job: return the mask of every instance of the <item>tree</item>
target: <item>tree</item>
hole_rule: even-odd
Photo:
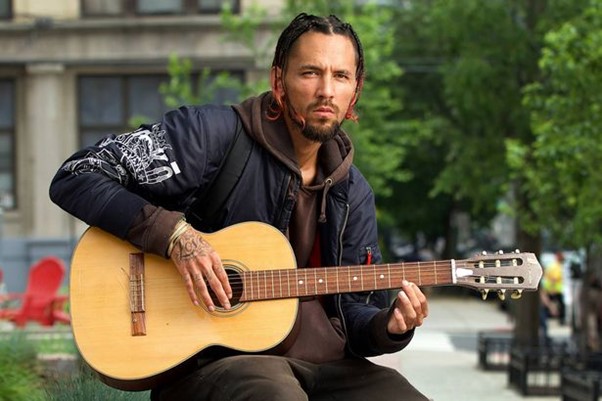
[[[515,174],[508,162],[506,143],[522,144],[528,150],[534,141],[528,110],[522,103],[522,92],[525,86],[540,80],[538,61],[545,32],[579,13],[587,1],[543,0],[514,1],[510,0],[481,1],[477,0],[403,1],[398,37],[405,38],[399,44],[396,55],[408,72],[400,81],[406,90],[405,110],[413,119],[421,115],[435,131],[423,130],[419,147],[430,150],[445,162],[434,165],[438,172],[414,177],[417,183],[423,177],[431,180],[431,196],[446,194],[452,198],[451,210],[458,209],[468,212],[476,222],[486,223],[499,210],[500,200],[513,193],[514,202],[510,205],[518,220],[517,247],[539,253],[541,248],[539,233],[542,226],[532,227],[527,223],[534,221],[532,198],[528,196],[529,186],[520,174]],[[536,294],[527,294],[517,310],[516,340],[527,345],[537,338],[538,299]]]
[[[531,230],[544,225],[561,245],[573,248],[585,248],[587,252],[586,276],[592,273],[600,275],[600,245],[602,241],[602,195],[598,189],[602,183],[602,173],[598,167],[602,148],[602,81],[602,0],[592,0],[589,7],[581,14],[545,35],[545,45],[539,63],[543,79],[527,87],[524,103],[532,112],[532,127],[535,139],[530,147],[512,140],[509,144],[509,160],[526,185],[524,191],[532,206]]]

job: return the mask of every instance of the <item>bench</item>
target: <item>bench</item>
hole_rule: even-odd
[[[559,395],[561,388],[561,371],[566,362],[568,354],[568,343],[564,341],[551,341],[551,342],[537,347],[517,346],[512,346],[510,353],[510,361],[508,369],[508,377],[510,386],[515,388],[523,395]]]
[[[510,359],[510,352],[513,342],[513,334],[511,330],[496,330],[494,331],[482,331],[478,333],[478,341],[477,345],[478,349],[478,366],[484,370],[507,370]]]

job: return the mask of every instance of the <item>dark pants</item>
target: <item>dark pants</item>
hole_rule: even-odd
[[[328,400],[355,401],[364,401],[374,399],[392,401],[428,401],[426,397],[419,392],[403,377],[396,370],[374,364],[369,361],[360,359],[347,359],[330,363],[314,364],[295,359],[273,356],[240,355],[221,359],[206,365],[188,376],[161,390],[153,390],[152,401],[239,401],[324,401]]]

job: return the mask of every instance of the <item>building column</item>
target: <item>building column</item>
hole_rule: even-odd
[[[27,236],[38,238],[55,237],[64,235],[68,221],[65,213],[57,213],[57,206],[50,201],[48,194],[49,183],[66,155],[66,150],[71,149],[69,135],[73,130],[73,124],[68,123],[74,119],[67,106],[72,99],[71,80],[66,77],[64,65],[57,63],[37,63],[26,66],[27,75],[25,81],[25,117],[23,133],[25,148],[20,154],[26,154],[24,170],[26,177],[21,178],[27,183],[20,193],[24,222]]]

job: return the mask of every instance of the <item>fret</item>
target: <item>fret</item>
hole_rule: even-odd
[[[388,283],[388,287],[391,288],[392,288],[391,282],[391,278],[390,265],[391,264],[387,263],[387,267]]]
[[[421,270],[420,261],[417,262],[418,277],[417,282],[418,280],[418,285],[420,285],[422,284],[421,277]]]
[[[249,284],[249,288],[250,292],[249,299],[254,299],[254,292],[253,279],[252,281],[253,276],[252,272],[245,272],[244,276],[248,278]]]
[[[273,270],[269,271],[271,272],[271,280],[272,294],[272,298],[275,298],[274,281],[274,272]]]
[[[434,282],[435,285],[439,284],[438,283],[437,266],[436,260],[435,263],[433,263]]]
[[[346,268],[347,269],[348,281],[347,279],[348,285],[348,290],[351,291],[352,287],[352,283],[351,279],[350,268],[348,265]]]
[[[290,281],[290,270],[288,270],[286,271],[287,275],[287,279],[288,295],[290,297],[292,296],[291,292]]]
[[[280,294],[280,298],[284,297],[283,296],[282,279],[282,270],[280,270],[278,271],[278,275]]]
[[[340,293],[340,289],[339,276],[339,270],[341,270],[337,268],[336,271],[336,285],[337,291],[335,292]]]
[[[305,295],[307,295],[307,273],[308,272],[305,271],[301,272],[303,276],[304,277],[300,279],[302,280],[299,280],[299,285],[302,285],[305,290]],[[305,270],[304,268],[303,270]]]
[[[318,281],[316,268],[314,268],[312,269],[314,274],[313,273],[314,285],[314,289],[316,296],[318,293]]]
[[[362,292],[365,288],[364,287],[364,270],[363,268],[359,268],[359,273],[361,285]]]
[[[372,265],[373,271],[374,284],[374,288],[375,290],[378,289],[377,279],[376,270],[376,265]]]
[[[324,287],[325,281],[326,273],[325,269],[321,268],[319,269],[315,269],[313,270],[318,270],[320,271],[316,273],[320,273],[317,282],[320,286],[319,294],[324,294],[328,293],[327,288],[328,287]]]

